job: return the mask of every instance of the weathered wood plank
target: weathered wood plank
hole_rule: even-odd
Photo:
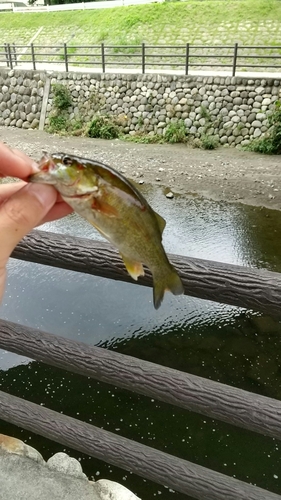
[[[168,403],[253,431],[276,438],[281,439],[281,401],[265,397],[203,378],[115,352],[56,336],[42,331],[29,328],[22,325],[0,320],[0,347],[21,355],[25,355],[39,361],[105,382]]]
[[[169,257],[177,269],[184,284],[185,294],[205,299],[250,309],[257,310],[276,317],[281,318],[281,274],[263,270],[259,270],[205,260],[186,257],[171,254]],[[148,270],[145,277],[140,277],[137,282],[133,281],[127,272],[117,251],[111,247],[108,243],[81,238],[77,238],[38,230],[32,232],[23,239],[16,248],[11,257],[15,258],[90,274],[152,287],[152,279],[151,274]]]

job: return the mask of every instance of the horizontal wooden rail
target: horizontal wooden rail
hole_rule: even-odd
[[[205,260],[175,255],[168,255],[177,269],[183,281],[185,294],[204,299],[260,311],[281,319],[281,274],[263,270],[259,270]],[[12,257],[19,259],[90,274],[152,287],[152,277],[149,271],[135,283],[129,276],[117,251],[111,247],[108,243],[37,230],[33,231],[22,240],[13,252]]]
[[[149,447],[67,416],[61,414],[54,411],[0,391],[0,418],[35,433],[114,465],[161,484],[167,486],[196,499],[204,500],[281,500],[281,496],[214,471]]]
[[[281,439],[281,401],[275,400],[193,375],[118,353],[60,337],[0,319],[0,347],[18,354],[25,355],[41,362],[102,381],[168,403],[253,431],[276,438]]]

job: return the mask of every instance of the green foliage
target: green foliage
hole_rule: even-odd
[[[206,119],[206,121],[210,121],[211,117],[210,113],[207,107],[203,105],[201,105],[200,110],[201,117]]]
[[[68,45],[67,48],[67,55],[70,56],[74,55],[77,51],[77,47],[75,46]],[[63,61],[65,61],[65,54],[63,48],[62,51],[60,55],[59,54],[59,59]],[[72,63],[72,60],[71,61]]]
[[[215,136],[209,135],[203,134],[200,139],[201,145],[202,148],[208,150],[212,150],[217,148],[219,144],[219,142],[217,138]]]
[[[97,115],[91,122],[87,131],[87,135],[92,138],[113,139],[118,138],[120,133],[119,128],[114,121],[112,117],[107,116],[103,115]]]
[[[245,126],[246,125],[242,122],[239,122],[237,125],[236,129],[240,132]]]
[[[129,38],[123,35],[121,37],[115,40],[114,45],[115,45],[119,46],[113,48],[113,53],[126,54],[133,54],[137,52],[140,52],[140,46],[143,40],[139,37],[134,37],[129,39]],[[134,47],[134,45],[136,45],[139,47]]]
[[[62,84],[53,84],[52,87],[54,95],[53,102],[54,107],[58,110],[61,111],[68,109],[68,107],[72,104],[71,100],[71,96],[69,90]]]
[[[53,133],[58,132],[60,132],[66,128],[67,120],[66,116],[62,115],[55,115],[50,117],[50,121],[49,132]]]
[[[96,42],[98,43],[103,42],[107,39],[110,38],[110,34],[108,30],[106,29],[102,29],[104,30],[99,31],[98,35],[97,33]]]
[[[128,29],[135,27],[137,25],[142,23],[142,19],[141,15],[137,12],[132,12],[131,9],[123,19],[123,27],[125,30]]]
[[[264,138],[255,140],[248,146],[245,148],[251,151],[260,153],[265,154],[281,154],[281,101],[276,101],[275,106],[271,114],[269,115],[268,119],[270,127],[271,127],[267,134]]]
[[[238,38],[241,44],[250,45],[258,41],[260,45],[280,45],[276,28],[265,29],[266,23],[271,21],[275,22],[281,18],[281,0],[214,0],[210,1],[191,0],[183,2],[167,2],[105,9],[83,10],[76,11],[48,12],[17,13],[2,12],[0,18],[0,43],[17,41],[26,45],[28,41],[41,26],[45,28],[36,39],[36,44],[43,45],[49,45],[51,32],[52,44],[57,45],[64,40],[69,40],[76,45],[90,45],[106,40],[106,43],[113,44],[122,37],[127,40],[131,40],[136,36],[147,43],[152,44],[164,43],[169,45],[182,43],[181,40],[185,40],[188,32],[188,42],[193,43],[199,39],[205,44],[213,45],[218,43],[218,35],[221,44],[233,44]],[[250,29],[241,30],[241,23],[251,23]],[[24,34],[31,29],[25,44],[23,40]],[[74,33],[75,37],[71,38]]]
[[[126,141],[131,142],[146,144],[159,144],[164,142],[163,137],[162,135],[156,134],[150,135],[143,132],[138,132],[133,135],[123,135],[121,138]]]
[[[50,122],[49,126],[48,131],[52,133],[63,132],[68,128],[68,117],[67,110],[72,103],[71,100],[71,96],[69,91],[64,85],[60,84],[53,84],[52,88],[54,96],[53,99],[53,108],[52,113],[50,117]]]
[[[83,119],[81,118],[76,118],[78,119],[73,119],[70,123],[69,128],[70,130],[75,131],[82,130],[84,126]]]
[[[271,139],[267,137],[265,137],[265,138],[253,140],[249,145],[245,146],[245,150],[263,154],[275,154],[275,152]]]
[[[187,141],[187,133],[185,125],[183,120],[180,120],[176,122],[171,122],[167,127],[164,134],[164,140],[165,142],[174,143],[182,143]]]

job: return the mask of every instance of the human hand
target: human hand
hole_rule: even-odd
[[[62,201],[57,191],[51,185],[26,183],[24,180],[30,175],[38,170],[37,164],[24,154],[16,150],[11,150],[0,142],[0,177],[10,176],[20,178],[23,181],[5,184],[0,184],[0,301],[4,292],[6,270],[6,264],[14,248],[23,237],[32,229],[39,224],[59,218],[68,214],[73,210],[66,203]]]

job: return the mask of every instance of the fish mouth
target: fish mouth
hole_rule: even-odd
[[[55,168],[55,164],[50,157],[47,156],[47,154],[44,154],[44,155],[41,159],[38,165],[39,169],[38,171],[28,176],[27,179],[28,182],[34,182],[34,179],[37,178],[43,173],[44,174],[48,173]]]
[[[72,194],[73,195],[67,195],[68,198],[75,199],[75,198],[80,199],[86,199],[89,197],[93,197],[98,198],[99,196],[99,191],[98,187],[92,187],[88,192]],[[72,183],[73,184],[68,184],[68,187],[75,187],[75,185],[79,183],[79,178]]]
[[[86,199],[92,196],[92,193],[86,193],[84,194],[65,195],[61,195],[64,196],[70,199],[77,199],[81,200]]]

